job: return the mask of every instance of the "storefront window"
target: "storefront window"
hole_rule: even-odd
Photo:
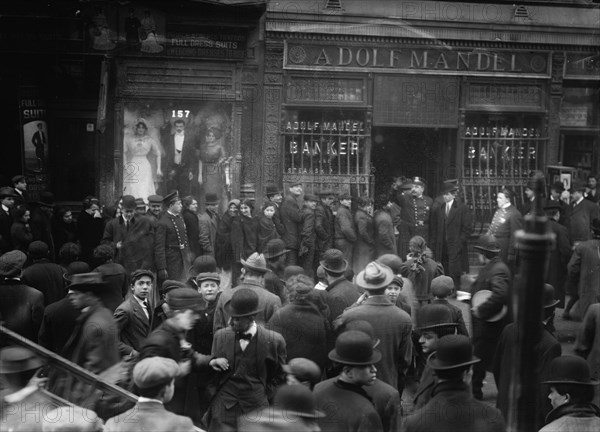
[[[369,137],[366,130],[365,112],[361,110],[315,109],[286,110],[282,133],[284,182],[301,180],[307,189],[316,191],[325,186],[334,189],[364,193],[368,190],[369,181],[368,172],[368,155]]]

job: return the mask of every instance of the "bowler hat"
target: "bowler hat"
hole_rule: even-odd
[[[392,254],[384,254],[377,258],[376,262],[383,264],[387,266],[392,270],[394,274],[400,274],[400,270],[402,263],[402,259],[398,255]]]
[[[298,357],[292,359],[286,364],[281,367],[286,373],[294,375],[299,381],[307,381],[314,384],[320,381],[321,377],[321,369],[315,362],[306,358]]]
[[[542,384],[570,384],[592,386],[600,384],[600,382],[591,379],[591,373],[589,363],[584,359],[577,356],[573,356],[563,355],[552,360],[549,366],[548,373],[545,375],[549,378],[547,381],[543,381]]]
[[[234,318],[244,317],[254,315],[262,310],[259,306],[259,299],[258,294],[251,289],[247,288],[239,288],[235,289],[230,301],[227,303],[226,308],[229,315]]]
[[[368,263],[364,270],[359,273],[356,278],[356,283],[358,286],[367,290],[375,290],[387,287],[393,279],[394,275],[391,269],[388,266],[375,262]]]
[[[106,288],[106,284],[101,273],[97,272],[91,272],[89,273],[85,273],[75,274],[71,276],[71,283],[68,288],[73,291],[86,292],[91,292],[97,294]]]
[[[284,412],[287,420],[291,416],[311,418],[320,418],[325,417],[324,413],[316,409],[315,395],[306,387],[302,385],[284,385],[279,388],[276,393],[274,399],[274,406]]]
[[[303,201],[310,201],[319,202],[320,200],[318,196],[313,194],[305,194],[303,199],[305,200]]]
[[[66,269],[67,271],[63,274],[63,278],[66,284],[69,285],[71,281],[72,275],[76,274],[87,273],[91,272],[91,267],[86,262],[80,261],[74,261],[68,265]]]
[[[141,389],[156,387],[170,383],[175,378],[179,376],[180,369],[178,364],[174,359],[155,356],[156,357],[148,357],[139,361],[135,366],[132,373],[134,382],[137,387]]]
[[[27,256],[21,251],[17,250],[14,250],[7,252],[0,256],[0,276],[11,277],[18,273],[22,270],[23,266],[27,260]]]
[[[0,374],[7,374],[18,373],[39,368],[44,365],[44,361],[32,351],[30,349],[18,346],[11,346],[0,349]]]
[[[245,268],[261,273],[265,273],[270,270],[266,267],[266,261],[264,255],[257,252],[255,252],[249,256],[247,260],[241,259],[241,263]]]
[[[413,185],[417,185],[421,186],[426,187],[426,183],[424,179],[421,177],[420,177],[417,176],[412,179],[412,183]]]
[[[348,266],[348,262],[344,258],[343,254],[340,250],[336,249],[329,249],[323,253],[322,258],[320,265],[327,271],[331,273],[341,274],[344,273]]]
[[[47,257],[49,252],[49,247],[45,242],[37,240],[29,244],[28,249],[28,254],[31,259],[39,259]]]
[[[186,288],[191,289],[191,287],[184,283],[179,281],[173,280],[167,280],[163,281],[159,290],[160,294],[165,294],[169,292],[174,289],[181,288]]]
[[[51,207],[55,207],[54,198],[54,194],[50,192],[44,191],[39,194],[39,199],[36,203],[41,206]]]
[[[472,310],[477,310],[482,304],[486,303],[493,294],[492,290],[482,289],[473,294],[471,298],[471,302]],[[490,322],[495,322],[499,321],[505,317],[508,311],[507,305],[503,305],[500,311],[495,315],[484,320]]]
[[[266,259],[272,259],[285,254],[289,252],[289,249],[286,249],[284,241],[280,239],[271,239],[266,245],[265,250],[263,254]]]
[[[328,355],[329,359],[340,364],[360,366],[364,366],[373,364],[379,362],[382,356],[380,352],[373,349],[373,341],[369,335],[361,331],[350,330],[342,333],[337,337],[334,349],[330,351]]]
[[[189,287],[178,287],[169,291],[166,297],[167,304],[171,310],[185,310],[190,309],[196,312],[200,312],[206,308],[205,302],[200,294],[195,290]]]
[[[474,248],[485,251],[495,253],[499,253],[500,249],[497,241],[495,237],[491,235],[483,235],[479,237],[477,244],[474,247]]]
[[[544,286],[543,298],[544,302],[543,304],[545,309],[548,309],[553,307],[560,303],[560,300],[555,299],[555,291],[553,286],[549,284],[545,283]]]
[[[13,197],[13,198],[18,196],[12,187],[1,187],[0,190],[0,198]]]
[[[365,333],[369,336],[373,343],[373,348],[377,348],[380,343],[380,339],[376,337],[373,327],[371,323],[365,320],[353,320],[346,323],[344,327],[344,331],[357,331]]]
[[[200,284],[201,282],[206,281],[213,281],[217,283],[218,285],[221,281],[221,279],[219,274],[215,272],[202,272],[204,273],[199,273],[196,277],[196,282]]]
[[[180,199],[178,193],[178,191],[172,191],[172,192],[166,195],[163,199],[163,204],[168,207],[169,206]]]
[[[563,182],[557,181],[552,184],[550,189],[561,193],[565,190]]]
[[[549,200],[547,201],[546,201],[543,207],[544,210],[550,210],[559,211],[561,208],[560,203],[557,201]]]
[[[210,255],[202,255],[197,257],[196,257],[189,270],[189,275],[194,277],[200,273],[211,272],[216,272],[217,266],[215,258]]]
[[[148,198],[148,202],[151,204],[162,204],[164,198],[160,195],[150,195]]]
[[[205,197],[205,201],[206,205],[216,205],[219,203],[219,199],[216,193],[207,193]]]
[[[452,278],[448,276],[443,275],[435,278],[431,281],[431,293],[436,297],[441,298],[445,298],[449,296],[454,288],[454,282]]]
[[[458,324],[452,321],[452,314],[450,310],[446,305],[440,304],[427,304],[417,311],[417,325],[416,329],[421,331],[433,329],[435,328],[456,326]]]
[[[14,184],[18,183],[22,181],[26,181],[26,177],[23,175],[15,175],[11,180],[12,183]]]
[[[447,335],[440,338],[438,342],[437,351],[430,356],[427,362],[430,367],[434,370],[450,370],[471,365],[481,360],[473,355],[473,347],[468,337],[464,335]]]
[[[446,194],[450,192],[454,192],[458,190],[458,186],[457,184],[449,183],[444,183],[441,190],[441,194]]]
[[[266,186],[266,195],[267,197],[278,194],[282,194],[283,192],[280,188],[273,184],[270,184]]]

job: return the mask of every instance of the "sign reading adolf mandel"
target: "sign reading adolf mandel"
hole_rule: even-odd
[[[435,48],[407,48],[379,46],[350,46],[308,45],[292,42],[287,42],[284,68],[289,69],[308,69],[339,70],[363,72],[367,70],[381,72],[392,72],[464,75],[514,75],[534,77],[549,77],[550,52],[497,51],[464,49],[446,50]]]

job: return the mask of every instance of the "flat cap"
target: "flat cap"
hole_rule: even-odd
[[[167,384],[179,375],[179,364],[172,359],[161,357],[151,357],[140,360],[133,369],[133,380],[136,386],[141,389],[160,386]]]
[[[205,308],[205,303],[201,295],[195,290],[189,287],[184,288],[176,288],[169,291],[166,298],[167,305],[173,310],[185,310],[190,309],[194,311],[199,312]]]
[[[28,249],[28,253],[31,258],[34,259],[44,258],[48,256],[49,252],[49,247],[45,242],[37,240],[29,244]]]
[[[148,202],[151,204],[162,204],[163,198],[164,200],[163,196],[159,195],[150,195],[148,198]]]
[[[28,257],[21,251],[17,250],[13,250],[5,253],[0,258],[0,276],[12,276],[21,271],[22,268]]]

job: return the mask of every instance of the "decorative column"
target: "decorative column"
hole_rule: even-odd
[[[549,165],[557,164],[562,155],[559,154],[560,144],[560,119],[559,115],[563,90],[563,79],[565,56],[564,52],[552,52],[552,65],[550,87],[550,98],[548,110],[548,135],[549,139],[548,146],[546,150],[546,164]]]

